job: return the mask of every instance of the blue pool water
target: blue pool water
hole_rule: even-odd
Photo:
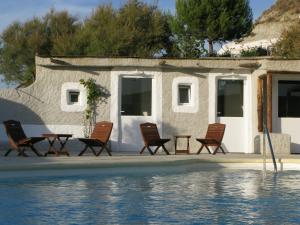
[[[30,177],[28,172],[24,172],[17,177],[0,177],[0,224],[40,224],[135,224],[300,224],[300,172],[284,172],[276,175],[269,173],[264,177],[261,171],[232,170],[219,168],[206,170],[200,169],[199,164],[156,167],[109,168],[85,171],[73,171],[73,174],[43,176],[52,173],[51,171],[41,171],[38,176]]]

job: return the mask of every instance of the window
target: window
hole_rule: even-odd
[[[61,102],[60,107],[62,111],[67,112],[82,112],[86,109],[87,103],[87,93],[86,88],[78,82],[79,83],[71,82],[67,82],[62,84],[61,91]]]
[[[70,91],[68,92],[69,98],[69,104],[75,104],[79,102],[79,98],[80,92],[78,91]]]
[[[191,102],[191,85],[179,85],[178,88],[179,96],[178,103],[181,104],[190,104]]]
[[[217,112],[217,116],[222,117],[243,117],[243,80],[218,80],[218,95]]]
[[[122,115],[133,116],[151,116],[152,106],[152,78],[124,78],[126,77],[122,78],[122,86],[121,107],[121,111]]]
[[[289,117],[300,118],[300,81],[291,81],[281,80],[279,81],[278,82],[278,117]]]
[[[199,109],[199,80],[197,77],[191,76],[184,76],[180,77],[177,77],[173,79],[172,86],[172,108],[174,112],[179,113],[197,113]]]

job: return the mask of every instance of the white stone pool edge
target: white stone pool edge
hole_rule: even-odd
[[[62,174],[62,173],[75,171],[84,169],[88,172],[88,169],[115,168],[132,168],[147,167],[170,166],[193,164],[199,165],[199,168],[208,169],[220,169],[220,168],[248,170],[259,170],[263,171],[263,158],[259,155],[247,155],[243,154],[239,155],[230,154],[224,155],[218,155],[214,156],[206,154],[199,155],[172,155],[168,156],[164,155],[151,156],[129,155],[115,156],[111,157],[107,156],[93,157],[95,156],[75,157],[30,157],[26,158],[22,157],[0,157],[0,177],[6,177],[10,174],[17,174],[21,172],[33,177],[35,173],[40,172],[45,175],[52,171],[51,173]],[[282,171],[293,170],[300,171],[300,156],[292,156],[290,156],[277,158],[277,162],[278,172]],[[270,158],[267,159],[266,169],[270,172],[274,170],[273,164]]]

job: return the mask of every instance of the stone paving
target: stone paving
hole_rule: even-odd
[[[262,155],[256,154],[239,154],[229,153],[225,155],[221,154],[214,155],[204,154],[197,155],[193,154],[187,155],[168,155],[160,154],[153,156],[145,154],[143,156],[136,153],[113,152],[112,158],[104,153],[97,157],[90,155],[78,157],[79,156],[59,156],[39,157],[32,155],[28,157],[18,157],[12,154],[7,157],[0,156],[0,172],[5,171],[28,170],[60,169],[73,169],[90,168],[113,167],[147,166],[169,165],[173,165],[191,163],[198,163],[202,165],[206,165],[211,164],[211,166],[236,167],[256,168],[261,169],[263,164],[263,159]],[[277,155],[276,158],[278,165],[292,165],[295,167],[300,168],[300,155]],[[272,166],[272,161],[269,155],[266,161],[269,167]]]

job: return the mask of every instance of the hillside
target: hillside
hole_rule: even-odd
[[[291,22],[295,21],[299,19],[300,11],[300,0],[278,0],[272,7],[264,12],[258,19],[256,24],[260,24],[274,22]]]
[[[235,42],[229,43],[223,46],[223,49],[219,53],[223,51],[230,50],[234,54],[238,54],[243,49],[251,48],[256,47],[260,47],[267,48],[277,42],[281,35],[286,30],[297,21],[299,21],[300,17],[300,0],[277,0],[275,4],[270,8],[264,12],[257,20],[254,25],[253,29],[249,36],[243,38]]]
[[[243,40],[243,42],[246,42],[262,40],[267,40],[278,39],[284,31],[298,20],[299,20],[300,10],[300,0],[277,0],[277,2],[270,8],[264,12],[258,19],[254,25],[253,30],[250,35]]]

